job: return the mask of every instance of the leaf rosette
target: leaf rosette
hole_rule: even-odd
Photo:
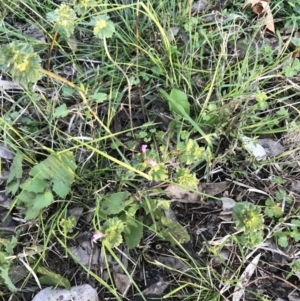
[[[37,81],[41,78],[41,74],[40,70],[41,66],[41,60],[39,56],[34,51],[33,47],[26,43],[22,43],[18,41],[13,41],[11,44],[3,45],[0,49],[0,69],[7,73],[11,74],[12,78],[16,81],[26,86],[29,83],[33,83]]]

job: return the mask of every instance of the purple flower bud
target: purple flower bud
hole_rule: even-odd
[[[92,242],[95,243],[100,239],[106,236],[104,235],[106,234],[104,234],[100,232],[95,232],[92,237]]]
[[[156,166],[156,163],[153,159],[149,158],[148,157],[147,161],[152,167]]]
[[[146,154],[147,145],[146,144],[142,144],[144,145],[141,145],[141,151],[143,155],[147,155]]]

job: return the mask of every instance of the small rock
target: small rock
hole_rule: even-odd
[[[208,4],[208,1],[206,0],[200,0],[198,1],[197,1],[192,4],[191,11],[194,13],[199,13],[203,11],[207,8]]]
[[[6,144],[2,143],[0,143],[0,156],[1,158],[10,160],[14,159],[14,152],[10,146]]]
[[[278,142],[271,139],[258,139],[257,142],[264,148],[267,153],[269,157],[274,157],[279,155],[285,151],[285,148]]]
[[[99,301],[97,291],[89,285],[88,284],[84,284],[79,286],[73,287],[69,290],[65,289],[53,289],[52,287],[48,287],[40,291],[32,300],[33,301],[62,301],[60,300],[69,301],[73,300],[80,301]]]

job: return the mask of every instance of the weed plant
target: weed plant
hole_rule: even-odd
[[[106,289],[105,295],[122,300],[110,273],[107,283],[92,270],[81,264],[70,250],[70,243],[82,230],[101,234],[101,251],[105,258],[113,257],[133,284],[133,291],[142,293],[137,280],[119,258],[121,245],[132,255],[147,244],[145,238],[154,236],[179,248],[182,256],[173,253],[174,258],[185,263],[186,271],[174,271],[176,283],[165,297],[183,300],[222,300],[227,297],[239,278],[239,273],[251,255],[258,251],[257,246],[272,238],[282,247],[288,247],[288,241],[299,242],[299,215],[294,196],[289,194],[284,177],[289,173],[298,174],[289,160],[293,151],[262,161],[250,157],[243,147],[243,136],[278,138],[290,131],[299,131],[299,87],[297,76],[300,69],[299,58],[293,58],[281,31],[276,32],[276,40],[263,34],[261,27],[252,21],[250,12],[241,10],[242,1],[235,1],[211,15],[212,3],[199,15],[192,11],[192,2],[174,1],[80,1],[57,3],[53,1],[16,0],[1,3],[0,46],[0,66],[4,85],[10,82],[10,88],[3,88],[0,124],[1,141],[12,149],[14,157],[7,165],[2,161],[2,170],[10,170],[4,189],[13,200],[4,218],[16,210],[25,222],[31,225],[28,230],[18,230],[13,237],[0,237],[0,278],[3,285],[1,292],[5,298],[18,290],[8,273],[19,257],[14,254],[21,248],[22,236],[32,236],[31,249],[23,250],[27,257],[37,255],[36,259],[30,259],[30,272],[19,287],[25,286],[37,273],[45,285],[69,287],[74,283],[56,272],[45,268],[54,244],[62,255],[71,258],[91,277]],[[269,177],[266,185],[273,185],[272,178],[281,179],[261,202],[244,199],[233,209],[233,222],[237,231],[227,234],[219,244],[207,242],[206,252],[211,256],[216,256],[228,242],[239,258],[239,270],[234,270],[235,260],[224,260],[218,257],[223,272],[206,262],[194,259],[182,246],[186,243],[194,244],[194,235],[188,226],[165,216],[172,205],[164,190],[165,185],[175,185],[198,194],[206,202],[207,196],[197,189],[199,182],[215,181],[214,172],[220,165],[224,172],[222,176],[236,183],[250,182],[265,172]],[[278,24],[285,28],[298,25],[296,16],[300,3],[278,1],[272,8],[278,15]],[[90,214],[89,220],[77,220],[69,214],[69,209],[80,206],[85,215]],[[292,262],[291,269],[296,272],[298,263]],[[288,22],[288,15],[292,12],[293,18]]]

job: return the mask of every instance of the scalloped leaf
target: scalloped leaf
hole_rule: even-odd
[[[133,224],[127,224],[126,226],[126,230],[127,230],[124,234],[125,241],[128,248],[131,249],[135,247],[139,244],[142,237],[143,231],[142,217],[138,221]]]
[[[102,242],[110,246],[111,248],[119,246],[123,241],[121,233],[122,233],[124,229],[124,225],[123,222],[116,217],[109,219],[105,222],[101,228],[101,232],[105,234],[105,236]]]
[[[11,44],[3,45],[0,49],[0,69],[7,73],[10,73],[14,80],[26,86],[27,84],[37,82],[41,77],[41,60],[39,56],[34,52],[33,48],[30,44],[24,43],[17,41],[13,41]]]
[[[94,26],[94,35],[99,38],[102,39],[107,38],[111,38],[113,35],[115,31],[115,28],[113,22],[109,21],[109,17],[106,15],[101,15],[98,17],[94,17],[91,22]]]
[[[283,235],[281,235],[278,239],[278,241],[277,241],[280,246],[284,248],[288,246],[289,245],[287,236]]]
[[[232,215],[234,222],[235,220],[237,230],[242,230],[250,232],[253,232],[264,229],[264,219],[261,213],[259,212],[261,211],[260,207],[248,202],[242,202],[240,203],[236,203],[233,209]]]
[[[0,284],[1,282],[1,278],[5,284],[10,291],[12,292],[16,292],[17,290],[17,289],[13,283],[12,282],[8,274],[8,269],[1,267],[0,268]]]
[[[54,30],[60,33],[69,37],[73,34],[75,26],[75,21],[77,18],[75,11],[69,6],[64,3],[62,3],[59,8],[52,12],[47,13],[47,20],[53,23],[54,23]]]
[[[76,0],[74,1],[75,3],[74,8],[76,11],[78,15],[84,15],[97,5],[97,1],[93,0]]]
[[[190,139],[186,142],[182,142],[178,143],[177,150],[178,150],[183,153],[180,156],[181,161],[189,165],[196,162],[201,161],[206,159],[206,153],[204,148],[199,146],[197,142],[192,139]]]
[[[101,213],[107,214],[108,215],[112,215],[120,213],[125,208],[127,204],[125,201],[128,198],[129,194],[128,192],[116,192],[118,193],[114,193],[105,198],[101,203],[100,208]]]
[[[31,201],[34,205],[27,208],[28,210],[26,211],[25,220],[29,220],[33,219],[39,215],[41,210],[49,206],[54,200],[53,193],[52,195],[51,191],[46,191],[45,193],[41,194],[37,194],[35,198]]]
[[[22,157],[20,154],[16,154],[14,158],[11,166],[10,169],[9,175],[7,181],[8,183],[12,181],[12,180],[16,178],[17,179],[21,179],[22,177],[22,172],[23,174],[22,167]]]
[[[162,181],[167,180],[168,176],[168,173],[166,165],[164,163],[160,163],[155,165],[150,169],[149,174],[149,175],[153,181]]]
[[[0,253],[0,284],[4,283],[8,288],[11,292],[16,292],[17,290],[13,283],[12,282],[8,274],[9,267],[10,263],[11,262],[5,259],[6,255],[5,253],[1,252]]]
[[[42,179],[38,178],[29,178],[28,180],[21,185],[20,184],[20,188],[24,189],[30,192],[38,193],[42,193],[47,188],[48,184],[48,182]]]
[[[48,158],[32,168],[30,175],[35,178],[48,180],[53,182],[53,191],[60,197],[64,199],[69,192],[71,185],[74,182],[76,165],[74,156],[71,152],[67,151],[62,153],[55,153],[51,154]]]

